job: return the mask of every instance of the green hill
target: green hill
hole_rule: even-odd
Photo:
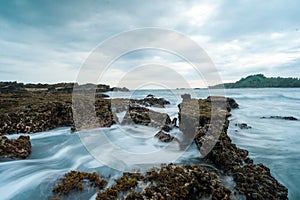
[[[256,75],[252,75],[245,77],[247,78],[242,78],[238,81],[234,83],[228,83],[212,86],[209,88],[222,88],[224,85],[224,88],[259,88],[272,87],[287,88],[300,87],[300,79],[298,78],[291,78],[273,77],[269,77],[271,78],[266,77],[262,74],[258,74]]]

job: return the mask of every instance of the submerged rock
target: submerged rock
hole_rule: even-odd
[[[235,126],[239,127],[241,129],[251,129],[252,127],[247,125],[246,123],[236,123]]]
[[[269,117],[261,117],[261,119],[277,119],[290,120],[294,121],[298,120],[298,119],[292,116],[271,116]]]
[[[8,139],[8,138],[4,136],[0,136],[0,158],[22,159],[28,158],[31,153],[31,146],[30,137],[28,136],[19,136],[19,138],[15,139]]]

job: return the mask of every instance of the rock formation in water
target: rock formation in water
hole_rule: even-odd
[[[223,185],[217,173],[207,168],[198,165],[188,166],[178,166],[170,164],[170,165],[163,166],[159,169],[149,169],[145,175],[133,173],[126,173],[119,179],[115,180],[115,184],[104,190],[99,192],[96,199],[99,200],[105,200],[118,199],[121,195],[125,200],[142,199],[198,199],[211,197],[213,199],[230,199],[231,191],[225,187]]]
[[[199,199],[203,198],[222,199],[231,199],[244,198],[248,200],[261,199],[287,199],[287,189],[276,180],[271,174],[269,169],[261,164],[254,164],[252,159],[248,157],[248,151],[237,147],[231,140],[227,134],[229,123],[228,119],[231,109],[238,108],[238,104],[233,99],[221,97],[209,97],[206,99],[196,99],[186,98],[179,106],[179,128],[187,139],[178,143],[183,143],[190,139],[194,140],[199,150],[203,156],[201,158],[202,162],[197,165],[190,166],[174,165],[163,165],[158,168],[148,170],[146,174],[134,173],[125,173],[111,186],[99,191],[96,199],[184,199]],[[134,124],[148,125],[152,122],[149,116],[150,110],[146,108],[140,108],[133,107],[126,113],[127,117],[131,119]],[[176,138],[160,130],[155,136],[164,142],[170,142]],[[234,184],[234,188],[228,188],[222,181],[222,176],[228,176],[233,178]],[[172,123],[170,119],[162,121],[168,124]]]
[[[30,154],[31,152],[31,144],[29,136],[20,136],[16,139],[8,139],[8,138],[4,136],[0,136],[0,158],[6,158],[19,159],[23,159],[27,158]]]
[[[198,199],[204,197],[212,197],[212,199],[230,199],[240,195],[248,199],[287,199],[287,189],[272,176],[269,169],[261,164],[254,164],[252,159],[248,157],[248,151],[237,147],[231,140],[227,134],[231,109],[238,108],[238,104],[231,98],[217,97],[209,97],[205,99],[193,99],[188,95],[184,95],[182,103],[178,105],[179,109],[178,118],[179,129],[183,132],[183,140],[178,142],[183,149],[194,140],[202,156],[202,162],[216,167],[218,172],[204,166],[182,166],[168,165],[156,170],[150,170],[145,174],[124,174],[115,184],[103,190],[102,183],[96,199],[117,199],[120,195],[127,199],[172,199]],[[48,130],[61,126],[69,126],[74,125],[74,120],[77,120],[76,129],[81,129],[97,127],[107,127],[119,122],[113,112],[126,111],[122,124],[131,125],[136,124],[154,127],[162,130],[155,135],[163,142],[170,142],[176,138],[166,132],[177,126],[177,121],[172,121],[167,114],[153,111],[145,107],[157,105],[163,106],[167,104],[167,100],[150,97],[143,100],[116,99],[112,100],[97,96],[95,100],[82,97],[72,110],[72,97],[69,93],[33,92],[5,92],[0,94],[0,135],[18,133],[30,133]],[[1,135],[0,142],[0,158],[25,158],[29,156],[31,151],[31,144],[28,136],[21,136],[17,139],[10,139]],[[93,185],[93,180],[97,181],[93,175],[71,172],[61,184],[52,190],[55,194],[64,195],[73,190],[81,190],[83,180],[89,180]],[[221,182],[221,176],[231,176],[236,184],[234,189],[228,188]],[[95,119],[85,118],[90,115],[91,110],[95,110]],[[73,118],[73,111],[80,113],[76,119]],[[134,191],[137,188],[143,188]]]

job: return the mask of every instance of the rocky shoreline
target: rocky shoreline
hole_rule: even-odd
[[[254,164],[252,159],[248,157],[248,151],[237,147],[231,140],[227,134],[231,109],[238,108],[238,104],[231,98],[219,97],[209,97],[205,99],[192,99],[189,95],[185,95],[181,104],[179,104],[178,123],[179,128],[185,136],[186,140],[178,141],[183,149],[193,139],[202,155],[201,160],[202,164],[190,166],[175,165],[171,164],[162,166],[156,169],[149,169],[147,173],[126,173],[111,186],[105,187],[106,181],[97,174],[90,174],[83,172],[73,172],[66,175],[61,184],[56,186],[52,191],[58,195],[56,199],[67,194],[73,190],[81,190],[82,180],[89,180],[91,185],[97,182],[98,192],[97,199],[119,199],[122,195],[122,199],[197,199],[201,198],[224,199],[242,198],[247,199],[287,199],[287,189],[272,176],[269,169],[262,164]],[[0,121],[0,145],[0,158],[23,159],[29,157],[31,150],[31,144],[28,136],[21,136],[16,140],[9,139],[2,135],[20,133],[31,133],[49,130],[61,126],[74,126],[72,111],[72,94],[60,93],[39,93],[28,92],[24,93],[0,93],[1,110]],[[178,139],[166,133],[177,126],[177,119],[172,122],[167,114],[155,112],[146,107],[156,106],[161,107],[169,103],[165,100],[149,97],[141,100],[116,99],[112,100],[96,95],[95,109],[99,127],[108,127],[116,123],[131,125],[138,124],[161,129],[155,136],[162,142],[168,142]],[[224,176],[232,177],[235,186],[231,189],[221,181]],[[126,111],[124,120],[120,123],[112,111]],[[81,128],[90,127],[89,123],[83,120]],[[71,183],[72,187],[68,187],[66,183]],[[204,166],[207,165],[213,166],[213,168]]]

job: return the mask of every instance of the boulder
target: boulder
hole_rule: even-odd
[[[185,94],[181,95],[181,97],[184,103],[185,102],[191,100],[191,95],[189,94]]]
[[[154,136],[156,137],[161,141],[166,143],[170,142],[174,140],[174,137],[169,134],[162,132],[164,131],[160,131]]]

